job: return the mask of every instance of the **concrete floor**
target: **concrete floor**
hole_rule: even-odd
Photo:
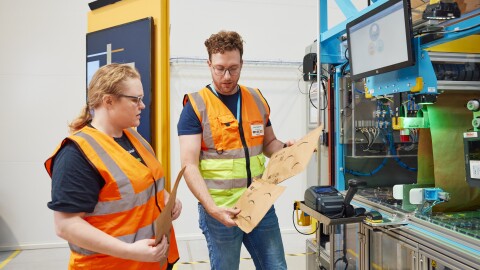
[[[37,249],[17,251],[10,251],[0,252],[0,269],[5,270],[63,270],[67,269],[68,262],[70,251],[68,248],[54,248],[50,249]],[[205,240],[200,240],[178,241],[180,257],[179,261],[174,269],[179,270],[206,270],[210,269],[208,254]],[[315,237],[313,235],[309,236],[305,236],[298,233],[286,233],[282,235],[288,269],[301,270],[305,270],[307,262],[306,249],[306,239]],[[245,248],[242,246],[240,269],[245,270],[255,269],[254,264]]]

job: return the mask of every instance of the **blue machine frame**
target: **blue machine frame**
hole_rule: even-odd
[[[413,43],[414,51],[417,63],[413,66],[366,78],[366,87],[367,93],[373,96],[381,96],[394,93],[409,92],[416,94],[437,94],[437,80],[435,74],[427,49],[433,46],[464,37],[480,32],[480,16],[467,17],[467,19],[461,20],[445,27],[443,31],[444,35],[442,38],[426,43],[421,44],[421,37],[415,37]],[[334,77],[335,88],[335,93],[338,93],[340,84],[342,63],[345,63],[344,50],[342,43],[341,36],[346,35],[346,25],[353,20],[378,7],[387,2],[389,0],[384,0],[372,1],[371,5],[360,11],[348,0],[336,0],[337,4],[347,19],[334,27],[328,30],[328,0],[319,0],[319,27],[320,31],[318,39],[318,65],[329,64],[336,66]],[[333,172],[335,180],[335,187],[339,190],[345,190],[344,165],[344,151],[340,136],[340,123],[341,115],[339,98],[335,94],[334,111],[334,116],[335,130],[331,130],[334,134],[335,159],[333,160],[335,171]],[[464,31],[458,32],[452,31],[458,29],[465,29]]]
[[[343,143],[341,126],[342,116],[342,105],[341,96],[344,79],[343,79],[346,60],[344,56],[345,48],[342,37],[346,34],[346,27],[347,23],[384,4],[389,0],[373,0],[371,5],[362,10],[357,10],[350,0],[335,0],[340,9],[347,19],[333,28],[328,29],[328,0],[319,0],[319,33],[317,45],[317,70],[322,70],[322,65],[327,64],[336,68],[330,68],[330,77],[334,84],[333,95],[329,97],[329,110],[333,110],[333,114],[329,113],[329,123],[334,123],[334,127],[328,131],[333,141],[328,145],[330,153],[335,157],[331,159],[331,177],[330,182],[338,191],[344,191],[346,187],[346,182],[344,174],[345,168],[345,156],[347,149]],[[449,21],[449,25],[443,28],[443,37],[429,42],[422,40],[423,36],[414,37],[413,48],[416,60],[415,65],[397,70],[365,78],[366,96],[378,97],[398,93],[409,92],[413,95],[426,94],[437,94],[439,84],[427,49],[437,45],[462,38],[480,32],[480,9],[476,9],[472,14],[464,14],[461,19]],[[456,255],[452,255],[453,260],[457,260],[459,254],[467,258],[476,265],[475,261],[480,255],[476,239],[460,236],[448,229],[444,229],[434,224],[411,216],[412,223],[406,227],[408,231],[401,228],[394,231],[406,239],[412,236],[416,239],[420,239],[424,243],[442,248],[453,248]],[[353,203],[369,210],[388,209],[374,204],[373,208],[368,207],[370,202],[360,197]],[[369,241],[364,239],[367,250],[369,247]],[[371,237],[362,230],[363,237]],[[360,269],[369,267],[360,262],[362,265]],[[359,236],[357,243],[361,242]],[[473,249],[470,243],[474,243]],[[320,80],[321,75],[316,78]]]

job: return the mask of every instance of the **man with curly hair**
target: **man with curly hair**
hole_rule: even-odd
[[[184,107],[177,126],[180,143],[182,166],[186,166],[184,177],[189,188],[199,202],[199,225],[206,239],[210,256],[211,269],[230,270],[239,268],[241,247],[243,243],[249,252],[257,269],[266,269],[279,270],[287,268],[278,220],[273,205],[254,230],[247,234],[240,229],[233,220],[241,211],[232,207],[250,185],[253,179],[261,176],[264,170],[265,156],[269,157],[275,152],[286,146],[292,145],[294,141],[282,142],[276,138],[269,119],[270,113],[269,105],[259,90],[238,84],[243,63],[243,41],[240,35],[233,31],[221,31],[210,36],[205,42],[209,57],[207,62],[213,81],[198,92],[187,94],[184,98]]]

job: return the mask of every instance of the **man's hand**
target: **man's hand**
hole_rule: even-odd
[[[284,143],[284,148],[286,147],[293,146],[291,145],[295,144],[296,140],[292,139],[287,141]]]
[[[233,218],[237,216],[241,211],[240,209],[226,208],[219,207],[215,207],[214,211],[209,212],[210,215],[223,224],[228,227],[236,226],[238,225],[234,222]]]

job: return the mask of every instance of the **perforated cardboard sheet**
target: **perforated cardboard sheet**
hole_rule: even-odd
[[[262,178],[263,181],[269,183],[276,184],[280,183],[293,176],[303,171],[307,167],[312,155],[317,149],[319,138],[324,126],[320,126],[311,131],[305,136],[293,145],[282,149],[272,155],[264,172]]]
[[[235,208],[241,209],[241,211],[234,220],[239,227],[246,233],[248,233],[252,231],[265,215],[276,200],[284,191],[286,187],[263,182],[260,179],[253,182],[247,190],[236,203]]]
[[[269,161],[261,179],[255,179],[247,190],[240,198],[237,202],[234,207],[241,210],[240,214],[234,219],[236,223],[242,231],[249,233],[256,227],[277,199],[284,191],[285,187],[276,185],[299,173],[305,169],[313,154],[317,148],[319,138],[323,128],[324,127],[320,126],[311,131],[293,145],[285,148],[273,154]]]

